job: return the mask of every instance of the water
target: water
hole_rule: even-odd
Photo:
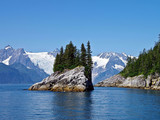
[[[74,120],[78,119],[85,120],[116,120],[125,119],[129,120],[134,119],[134,120],[139,119],[144,120],[155,120],[160,119],[160,91],[146,90],[137,89],[117,88],[95,88],[95,90],[91,92],[72,93],[70,92],[61,92],[39,91],[31,91],[25,90],[31,85],[0,85],[0,119],[5,120],[28,120],[32,119],[41,120]]]

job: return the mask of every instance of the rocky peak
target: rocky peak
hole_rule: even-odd
[[[112,52],[106,52],[102,53],[98,55],[100,58],[104,58],[117,57],[122,57],[124,59],[128,58],[126,57],[128,56],[124,53],[120,53]]]
[[[13,50],[13,48],[9,45],[8,45],[3,49],[6,50]]]
[[[127,63],[127,57],[129,56],[124,53],[109,52],[105,52],[100,54],[96,56],[91,57],[93,58],[94,67],[93,72],[92,78],[93,76],[93,82],[94,84],[98,83],[98,82],[110,77],[114,75],[119,73],[126,65]]]
[[[17,54],[24,54],[25,52],[23,48],[19,48],[14,52]]]
[[[0,62],[4,61],[5,60],[11,56],[14,52],[14,49],[9,45],[7,46],[3,49],[0,50]]]
[[[48,53],[49,55],[53,55],[55,58],[57,54],[61,52],[60,51],[57,47],[54,51]]]
[[[57,48],[52,52],[59,52],[61,51]]]
[[[60,91],[64,91],[62,92],[69,91],[78,92],[89,91],[94,89],[91,81],[90,81],[85,77],[84,72],[85,69],[82,65],[81,67],[77,67],[71,70],[67,70],[61,73],[60,72],[56,72],[52,74],[48,77],[44,79],[40,82],[33,85],[28,89],[30,90],[43,90]]]

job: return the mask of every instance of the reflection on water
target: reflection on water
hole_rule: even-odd
[[[66,93],[59,92],[54,95],[53,104],[53,116],[57,116],[56,117],[57,120],[64,119],[91,119],[91,113],[92,107],[91,109],[92,100],[91,96],[92,92],[87,92],[71,93],[72,92]]]

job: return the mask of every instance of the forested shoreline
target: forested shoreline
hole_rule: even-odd
[[[127,66],[125,67],[123,71],[120,72],[121,75],[125,77],[131,77],[143,74],[146,78],[147,76],[152,74],[153,76],[156,73],[160,74],[160,34],[159,36],[159,41],[154,44],[156,45],[152,48],[148,50],[144,49],[137,58],[134,57],[134,58],[129,57],[128,60]]]

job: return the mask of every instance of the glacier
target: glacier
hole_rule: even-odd
[[[47,53],[49,52],[42,52],[36,53],[26,52],[26,53],[30,59],[34,64],[36,66],[37,66],[42,69],[48,74],[49,74],[49,75],[53,73],[53,66],[55,59],[55,57],[53,55],[49,54]]]

